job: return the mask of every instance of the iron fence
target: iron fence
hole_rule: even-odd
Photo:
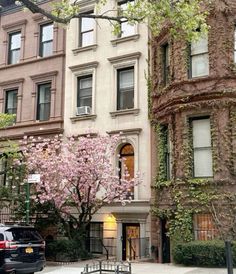
[[[94,262],[91,264],[86,264],[83,271],[82,270],[81,274],[90,274],[94,273],[105,274],[109,273],[122,274],[131,274],[131,263],[125,262],[107,261],[97,261],[99,262]]]

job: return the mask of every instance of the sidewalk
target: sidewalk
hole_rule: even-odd
[[[132,274],[227,274],[227,269],[225,268],[204,268],[190,267],[178,266],[171,264],[146,263],[141,262],[143,263],[132,263]],[[49,263],[49,265],[41,272],[39,273],[62,274],[80,274],[86,264],[91,262],[93,261],[83,261],[75,263],[66,265],[53,265]],[[236,274],[236,269],[234,269],[234,274]]]

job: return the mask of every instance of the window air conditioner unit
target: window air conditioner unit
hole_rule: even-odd
[[[78,116],[83,115],[87,115],[91,114],[91,107],[89,106],[80,106],[82,107],[77,107],[76,111],[76,115]]]

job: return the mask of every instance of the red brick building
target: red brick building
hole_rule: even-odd
[[[156,157],[157,161],[156,178],[153,195],[154,201],[160,210],[167,210],[176,206],[170,193],[170,187],[181,189],[188,188],[190,183],[201,182],[220,185],[224,189],[235,191],[236,185],[236,41],[236,2],[232,0],[226,4],[221,1],[216,1],[210,13],[209,20],[210,29],[207,35],[201,37],[199,41],[190,44],[185,41],[171,38],[167,31],[163,31],[159,36],[153,39],[152,48],[153,87],[152,98],[152,117],[156,130],[154,134],[157,138],[156,146],[157,150]],[[167,263],[170,259],[170,243],[166,233],[169,228],[168,217],[163,216],[153,220],[153,246],[158,247],[159,261]],[[206,240],[214,238],[216,232],[210,215],[207,211],[197,214],[192,214],[192,231],[194,239]]]

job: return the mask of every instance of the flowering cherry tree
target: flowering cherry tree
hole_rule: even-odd
[[[113,202],[120,202],[124,204],[127,200],[129,195],[129,191],[139,181],[138,177],[131,179],[127,171],[120,179],[112,163],[113,158],[119,137],[115,136],[81,137],[77,139],[71,138],[64,140],[59,135],[52,139],[36,139],[24,137],[23,143],[23,151],[28,173],[39,173],[41,176],[41,182],[36,185],[36,194],[33,199],[41,204],[51,203],[65,224],[70,224],[75,230],[85,228],[91,220],[93,215],[104,205]]]

